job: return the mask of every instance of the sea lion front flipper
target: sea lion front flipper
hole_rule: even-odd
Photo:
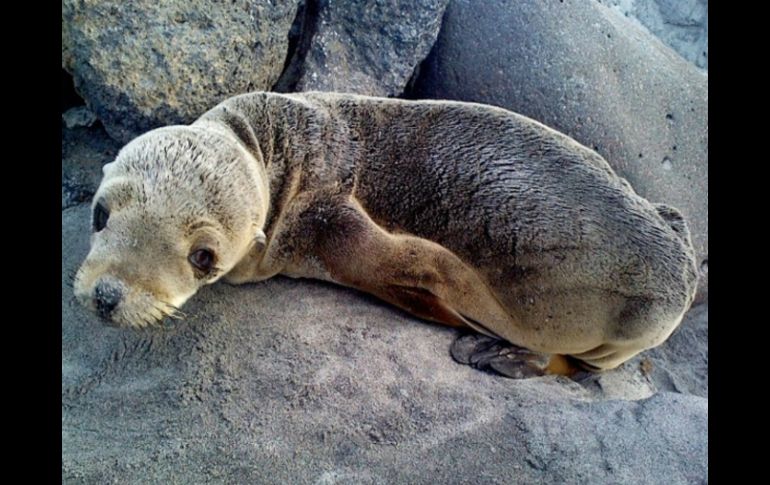
[[[318,274],[337,283],[370,293],[419,317],[455,327],[468,327],[489,336],[515,335],[516,329],[512,316],[506,312],[479,273],[446,248],[434,242],[412,235],[387,231],[372,220],[353,196],[334,198],[317,196],[312,205],[297,210],[301,215],[300,220],[305,226],[293,229],[298,234],[312,234],[312,257],[305,259],[305,266],[295,272],[305,276]],[[317,260],[322,262],[323,271],[318,270]]]
[[[559,375],[572,376],[578,371],[577,367],[562,355],[553,355],[529,350],[499,339],[476,334],[466,334],[457,338],[450,348],[450,352],[454,360],[462,364],[469,365],[477,369],[492,372],[509,378],[520,379],[549,375]]]
[[[428,290],[419,287],[398,285],[390,285],[381,290],[371,290],[372,293],[377,294],[383,299],[419,317],[457,328],[467,328],[472,329],[491,338],[498,338],[492,331],[475,321],[468,319],[459,313],[446,302]]]
[[[389,285],[380,291],[374,290],[383,299],[419,317],[451,326],[459,328],[469,327],[467,320],[465,319],[434,294],[423,288],[398,285]]]

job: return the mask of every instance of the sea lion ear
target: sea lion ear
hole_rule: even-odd
[[[265,233],[261,230],[258,230],[254,238],[254,240],[255,248],[259,251],[265,250],[264,249],[266,245],[266,237]]]

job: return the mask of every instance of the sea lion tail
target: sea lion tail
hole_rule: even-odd
[[[669,225],[682,244],[683,255],[688,261],[684,264],[683,275],[686,282],[687,306],[691,304],[694,299],[697,288],[698,278],[697,266],[694,247],[691,240],[691,234],[689,228],[680,212],[676,208],[663,204],[654,204],[656,210],[663,220]]]
[[[687,246],[692,247],[690,230],[681,213],[674,207],[664,204],[654,204],[655,209],[664,221],[666,221],[671,228],[676,234]]]

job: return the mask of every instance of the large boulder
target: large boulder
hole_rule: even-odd
[[[225,98],[249,91],[270,89],[281,75],[288,51],[288,33],[296,14],[298,0],[238,0],[231,2],[208,0],[179,0],[171,1],[139,0],[127,2],[115,0],[62,0],[62,66],[73,75],[76,88],[113,138],[124,143],[141,133],[157,126],[190,122]]]
[[[706,70],[708,69],[708,0],[598,0],[615,8],[626,16],[637,20],[666,44],[675,50],[683,57],[697,66]]]
[[[453,0],[447,8],[442,29],[433,50],[421,67],[410,97],[449,99],[480,102],[500,106],[528,116],[567,134],[603,155],[619,174],[628,179],[638,193],[653,202],[665,202],[681,210],[691,229],[701,272],[698,302],[707,298],[708,238],[708,76],[686,61],[637,24],[615,11],[594,1],[568,0],[561,2],[526,0],[503,2],[477,2],[466,0]]]
[[[650,368],[637,359],[584,385],[556,376],[517,381],[487,374],[454,362],[448,352],[457,330],[421,322],[358,292],[318,282],[277,278],[258,284],[233,287],[220,283],[203,289],[183,309],[188,319],[144,332],[106,327],[73,299],[70,277],[88,252],[89,208],[83,204],[62,211],[62,483],[585,483],[700,483],[707,480],[708,400],[700,396],[656,391],[654,381],[647,378]]]
[[[342,91],[368,95],[389,96],[400,96],[416,67],[428,54],[438,34],[448,0],[373,1],[367,2],[352,0],[320,0],[306,3],[296,37],[297,47],[284,76],[275,88],[281,91]]]

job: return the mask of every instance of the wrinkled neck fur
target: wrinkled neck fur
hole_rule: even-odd
[[[252,180],[252,186],[256,192],[254,197],[259,206],[256,211],[256,219],[254,223],[257,229],[263,230],[270,207],[270,191],[263,154],[255,138],[237,127],[234,130],[230,123],[218,120],[202,119],[194,123],[191,127],[204,129],[209,133],[217,133],[227,142],[235,144],[243,154],[242,160]],[[241,137],[246,134],[246,138]]]

